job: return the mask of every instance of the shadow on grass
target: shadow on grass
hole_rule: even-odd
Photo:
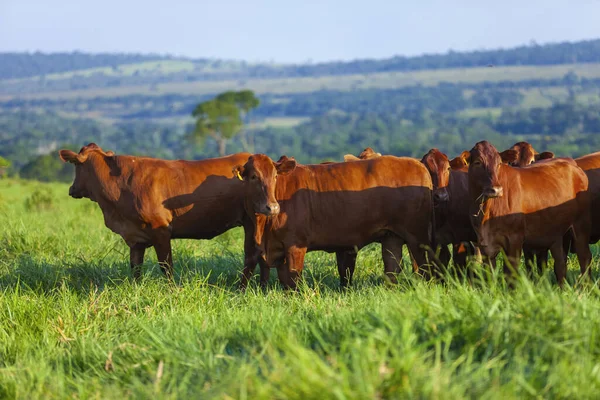
[[[58,288],[67,288],[78,293],[88,293],[133,282],[128,261],[101,260],[97,263],[83,260],[69,261],[54,263],[35,258],[29,254],[23,254],[0,267],[0,290],[28,289],[48,294]],[[183,251],[175,256],[175,282],[179,285],[189,284],[198,281],[227,290],[238,290],[241,275],[243,256],[239,253],[225,251],[207,256],[198,256],[190,252]],[[359,290],[384,285],[395,287],[399,290],[409,290],[423,280],[404,267],[400,272],[397,285],[390,285],[383,275],[383,269],[378,260],[369,257],[358,260],[354,279],[350,290]],[[334,256],[316,256],[307,260],[303,275],[303,286],[312,290],[341,290]],[[499,283],[504,286],[501,262],[495,271],[481,265],[471,265],[470,270],[476,278],[470,280],[449,270],[437,283],[446,285],[452,282],[484,287]],[[155,260],[149,260],[142,265],[143,278],[140,284],[149,279],[166,279]],[[556,286],[556,280],[552,268],[547,268],[541,276],[536,274],[528,278],[523,263],[519,269],[520,279],[528,279],[534,283],[543,279]],[[579,281],[580,273],[571,259],[566,281],[571,286],[576,286]],[[277,277],[277,270],[271,268],[269,284],[266,290],[281,290]],[[250,290],[260,290],[257,267],[249,285]],[[593,282],[596,278],[598,263],[594,263],[592,269]]]

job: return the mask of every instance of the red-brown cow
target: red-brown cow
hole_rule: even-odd
[[[464,153],[450,162],[445,154],[437,149],[432,149],[421,160],[428,170],[432,178],[433,187],[436,225],[435,234],[435,243],[441,246],[440,261],[447,266],[451,257],[447,245],[453,245],[453,252],[452,257],[456,266],[461,267],[466,266],[467,256],[476,254],[476,250],[472,244],[477,241],[477,237],[472,227],[469,215],[469,200],[468,171],[467,162],[464,158]]]
[[[278,267],[278,276],[285,287],[295,287],[303,269],[305,252],[315,250],[336,251],[362,247],[373,242],[381,242],[386,251],[384,258],[385,272],[394,282],[403,245],[407,243],[420,266],[427,264],[425,247],[431,246],[433,208],[431,194],[432,186],[429,174],[422,164],[413,159],[385,156],[370,160],[319,165],[297,165],[295,160],[283,157],[276,163],[265,155],[257,154],[251,157],[246,164],[238,169],[245,181],[246,207],[249,216],[257,218],[256,243],[263,249],[269,265]],[[268,219],[257,215],[264,214]]]
[[[526,245],[535,248],[550,248],[555,261],[554,267],[557,280],[562,286],[566,275],[566,263],[564,258],[563,237],[569,229],[573,230],[576,240],[577,255],[580,263],[581,272],[585,273],[591,260],[591,255],[588,244],[590,233],[590,200],[588,192],[588,178],[572,159],[556,159],[522,168],[514,168],[503,163],[497,149],[486,140],[476,144],[470,152],[469,169],[469,190],[471,201],[471,220],[478,237],[478,244],[486,256],[493,260],[500,251],[504,251],[508,262],[505,262],[505,273],[509,274],[518,267],[522,246]],[[512,152],[514,161],[517,153]]]
[[[537,152],[530,143],[524,141],[516,143],[510,148],[500,153],[501,159],[506,163],[514,167],[525,167],[539,161],[554,158],[554,153],[548,151],[540,153]],[[548,261],[548,249],[536,249],[526,245],[523,249],[525,265],[531,277],[534,263],[537,264],[538,273],[541,274]]]
[[[530,143],[522,141],[514,144],[512,147],[501,153],[500,153],[502,160],[512,166],[519,167],[524,167],[533,163],[541,160],[554,158],[554,153],[546,151],[538,154]],[[517,153],[511,153],[510,150],[512,150]]]
[[[245,213],[242,181],[232,175],[232,168],[249,159],[250,153],[241,153],[225,157],[198,161],[172,161],[123,155],[115,155],[111,152],[104,152],[97,144],[91,143],[81,149],[79,153],[62,149],[59,154],[62,160],[74,164],[76,169],[75,179],[69,190],[70,197],[79,198],[88,198],[98,204],[102,211],[106,226],[121,236],[130,248],[130,260],[133,276],[139,278],[146,248],[154,245],[161,268],[168,277],[173,278],[173,264],[170,240],[178,238],[201,239],[210,239],[236,226],[243,226],[246,236],[244,245],[245,257],[245,273],[242,279],[242,287],[247,281],[249,272],[253,271],[257,262],[263,262],[254,241],[254,226]]]

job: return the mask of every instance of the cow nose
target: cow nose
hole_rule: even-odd
[[[492,198],[501,197],[503,194],[503,190],[502,186],[493,186],[486,188],[483,193],[484,196],[488,198]]]
[[[435,202],[444,202],[448,201],[449,197],[447,192],[445,190],[443,191],[438,191],[434,192],[433,198]]]
[[[267,204],[266,208],[270,216],[271,215],[275,215],[279,213],[280,209],[280,207],[278,203],[270,203],[272,204]]]

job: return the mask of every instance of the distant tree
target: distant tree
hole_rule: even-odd
[[[6,174],[6,169],[11,165],[9,161],[0,156],[0,177],[4,176],[5,172]]]
[[[73,169],[66,163],[62,163],[56,155],[55,153],[39,156],[30,162],[26,164],[20,169],[19,174],[21,178],[36,180],[46,182],[58,181],[65,182],[70,182],[73,178]]]
[[[259,101],[255,96],[253,92],[249,90],[245,90],[237,92],[231,91],[225,92],[212,99],[198,104],[192,112],[192,116],[196,118],[195,130],[190,135],[193,139],[202,141],[210,137],[216,141],[218,146],[219,155],[224,156],[226,153],[226,148],[227,142],[236,136],[240,132],[243,127],[244,121],[249,111],[255,108],[259,105]]]

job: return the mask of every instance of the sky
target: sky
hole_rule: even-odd
[[[541,43],[600,38],[600,0],[505,0],[499,1],[443,0],[319,0],[212,0],[168,0],[0,0],[0,51],[37,51],[50,52],[65,51],[159,53],[199,58],[235,59],[256,62],[272,61],[283,63],[317,62],[446,52],[450,49],[457,51],[514,47],[535,41]]]

